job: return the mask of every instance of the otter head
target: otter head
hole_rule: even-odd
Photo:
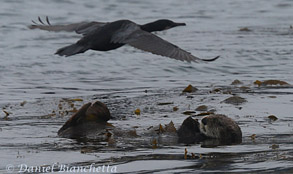
[[[224,115],[210,115],[212,116],[208,116],[204,117],[201,121],[200,128],[201,133],[202,133],[208,137],[213,138],[215,138],[225,142],[233,143],[237,143],[242,141],[242,133],[240,128],[236,123],[235,121],[228,117]]]

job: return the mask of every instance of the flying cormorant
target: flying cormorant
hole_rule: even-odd
[[[129,20],[116,20],[118,21],[103,23],[105,22],[82,22],[64,25],[51,25],[48,17],[46,17],[47,25],[38,17],[40,24],[33,21],[34,24],[29,26],[30,29],[34,29],[36,28],[44,30],[53,31],[73,31],[84,36],[74,44],[58,49],[56,53],[61,56],[71,56],[77,54],[86,52],[87,50],[106,51],[112,50],[120,47],[126,44],[136,48],[142,50],[155,54],[183,61],[191,62],[208,61],[213,61],[220,57],[218,56],[211,59],[201,59],[171,43],[151,33],[155,31],[161,31],[172,28],[178,26],[185,26],[185,23],[176,23],[170,20],[164,19],[159,20],[149,23],[142,25],[137,24]]]

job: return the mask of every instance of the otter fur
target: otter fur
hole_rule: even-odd
[[[200,128],[200,132],[204,134],[206,136],[210,138],[218,139],[222,142],[227,143],[240,143],[242,140],[242,133],[240,128],[235,121],[228,117],[224,115],[211,115],[204,117],[201,121]]]

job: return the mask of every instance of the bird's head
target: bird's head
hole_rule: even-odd
[[[167,19],[162,19],[149,23],[142,25],[141,24],[141,29],[149,32],[160,31],[166,30],[174,27],[180,26],[184,26],[187,24],[183,23],[177,23]]]

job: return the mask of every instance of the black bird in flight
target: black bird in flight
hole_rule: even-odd
[[[58,49],[55,54],[62,56],[71,56],[76,54],[83,53],[88,50],[107,51],[118,48],[126,44],[141,50],[155,54],[187,62],[212,61],[216,60],[220,56],[210,59],[201,59],[171,43],[151,33],[151,32],[167,30],[168,29],[179,26],[185,26],[185,23],[176,23],[170,20],[164,19],[159,20],[142,25],[137,24],[129,20],[120,20],[112,22],[98,22],[94,21],[90,22],[82,22],[63,25],[52,25],[46,16],[46,23],[42,21],[39,16],[39,24],[34,21],[31,21],[35,24],[29,26],[30,29],[38,29],[57,32],[62,31],[75,32],[84,36],[74,44]]]

